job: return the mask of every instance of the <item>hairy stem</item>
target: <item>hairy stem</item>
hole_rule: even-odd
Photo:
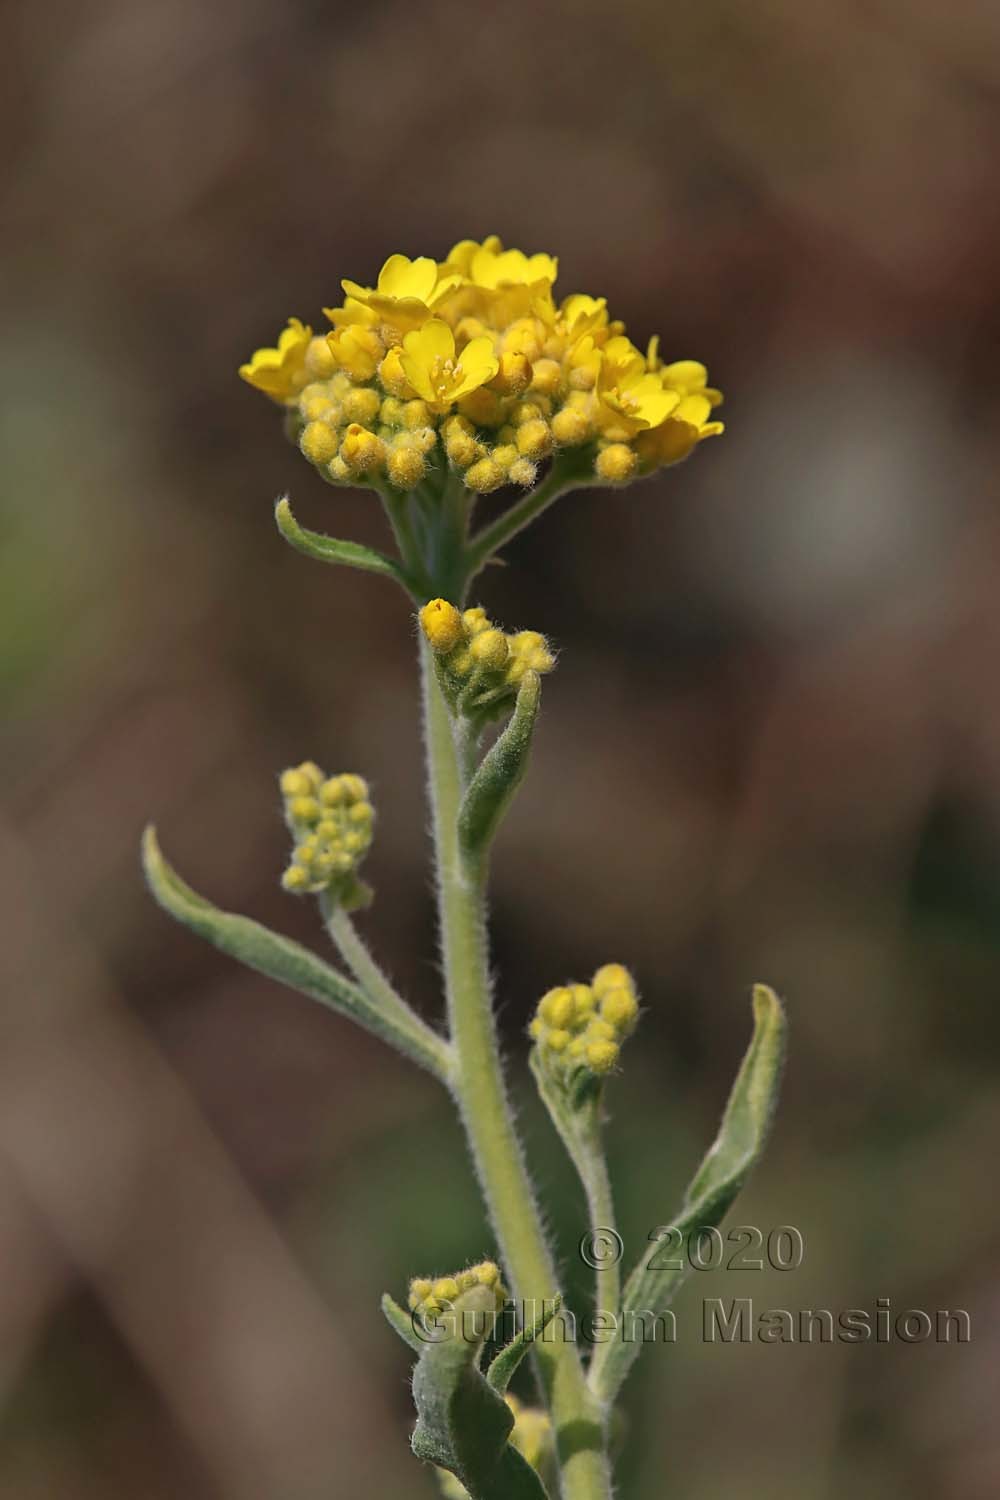
[[[454,1077],[454,1053],[449,1043],[432,1031],[395,989],[372,955],[347,912],[338,904],[332,903],[324,895],[320,904],[328,934],[367,997],[387,1019],[394,1022],[397,1030],[419,1039],[422,1046],[437,1058],[439,1075],[445,1083],[451,1085]]]
[[[595,1122],[583,1149],[575,1159],[586,1194],[592,1230],[603,1229],[615,1233],[615,1214],[611,1186],[599,1123]],[[621,1287],[619,1258],[613,1245],[606,1262],[598,1263],[595,1275],[595,1306],[598,1313],[606,1313],[617,1319],[620,1312]]]
[[[456,1096],[506,1268],[518,1300],[551,1299],[558,1291],[556,1272],[545,1240],[506,1095],[491,1005],[484,906],[485,860],[463,857],[458,838],[458,813],[469,770],[433,669],[428,647],[423,647],[424,718],[438,881],[441,933],[451,1033],[457,1061]],[[602,1415],[587,1385],[576,1345],[563,1337],[537,1344],[538,1365],[552,1410],[561,1470],[563,1500],[610,1500],[610,1488]]]
[[[555,460],[546,475],[536,487],[526,493],[495,520],[480,530],[472,539],[468,549],[469,578],[474,577],[500,548],[504,546],[568,490],[581,488],[596,482],[593,475],[584,476],[571,454]]]

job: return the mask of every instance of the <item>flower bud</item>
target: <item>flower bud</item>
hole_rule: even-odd
[[[388,476],[392,484],[401,490],[411,490],[423,481],[426,475],[426,464],[422,454],[416,446],[394,448],[389,455],[387,465]]]
[[[517,429],[517,446],[521,455],[534,460],[545,458],[553,449],[553,434],[548,424],[540,418],[525,422]]]
[[[379,393],[373,387],[359,387],[350,391],[343,399],[343,413],[346,422],[369,426],[375,422],[378,416],[381,400]]]
[[[613,443],[599,451],[595,465],[596,472],[600,478],[612,483],[621,483],[631,478],[637,467],[638,460],[635,451],[624,443]]]
[[[489,493],[502,486],[506,478],[501,467],[491,458],[483,458],[469,467],[464,476],[466,486],[478,494]]]
[[[421,626],[428,641],[437,654],[448,654],[464,637],[462,617],[458,610],[446,600],[439,598],[431,601],[422,607],[419,617]]]
[[[301,450],[310,462],[317,465],[327,463],[337,454],[339,443],[338,435],[327,423],[320,421],[311,421],[304,427],[299,441]]]
[[[502,631],[495,629],[488,629],[476,635],[471,642],[470,649],[473,660],[484,669],[488,671],[499,671],[506,665],[509,655],[508,641]]]
[[[385,445],[377,436],[357,423],[353,423],[348,427],[340,449],[340,457],[352,472],[358,474],[368,473],[381,465],[385,456]]]
[[[551,429],[556,442],[563,446],[578,446],[589,440],[593,435],[593,426],[585,414],[576,408],[566,406],[554,415],[551,422]]]

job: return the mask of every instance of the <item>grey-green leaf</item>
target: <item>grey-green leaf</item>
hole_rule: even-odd
[[[772,990],[757,984],[753,993],[754,1033],[731,1092],[716,1140],[703,1160],[670,1227],[680,1232],[685,1252],[689,1235],[702,1228],[719,1225],[763,1151],[776,1104],[785,1052],[786,1022],[782,1005]],[[676,1258],[680,1265],[667,1264],[659,1241],[654,1241],[631,1275],[625,1289],[620,1334],[632,1330],[632,1337],[620,1337],[596,1348],[589,1380],[601,1400],[613,1401],[642,1343],[633,1336],[640,1314],[664,1312],[686,1273],[686,1255],[683,1250]]]
[[[166,861],[158,845],[155,830],[150,825],[144,833],[142,849],[143,867],[151,890],[158,903],[175,918],[228,955],[361,1024],[447,1083],[451,1074],[449,1046],[406,1007],[397,1012],[375,1004],[363,990],[300,944],[273,932],[252,919],[220,910],[188,887]]]
[[[495,1357],[488,1367],[486,1374],[487,1381],[499,1394],[504,1395],[517,1368],[547,1325],[559,1310],[562,1304],[562,1294],[557,1294],[550,1300],[544,1300],[541,1313],[530,1325],[521,1329]]]
[[[413,1350],[418,1354],[422,1354],[425,1346],[414,1330],[412,1318],[388,1293],[384,1293],[381,1300],[381,1309],[392,1330]]]
[[[472,779],[460,808],[458,824],[459,839],[466,855],[475,856],[487,848],[526,771],[540,699],[540,678],[536,672],[528,671],[521,683],[511,718],[483,760]]]
[[[286,495],[278,501],[275,510],[275,519],[279,532],[292,547],[307,556],[319,561],[347,566],[392,577],[405,588],[409,588],[403,569],[391,559],[379,552],[361,544],[335,538],[306,529],[299,524],[293,514]]]
[[[483,1333],[495,1305],[492,1291],[479,1286],[456,1299],[453,1316],[441,1324],[444,1337],[425,1346],[414,1372],[413,1393],[418,1416],[411,1443],[415,1456],[451,1471],[461,1482],[474,1500],[546,1500],[546,1491],[538,1474],[508,1442],[514,1419],[509,1406],[479,1371]]]

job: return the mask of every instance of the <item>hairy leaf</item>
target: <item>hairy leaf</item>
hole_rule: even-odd
[[[143,866],[152,894],[162,907],[190,929],[247,966],[274,979],[336,1011],[352,1018],[446,1082],[450,1071],[448,1045],[402,1004],[395,1011],[374,1003],[362,989],[304,947],[249,918],[220,910],[187,886],[163,857],[153,827],[148,827],[143,837]]]
[[[303,528],[294,517],[287,495],[278,501],[275,510],[275,519],[279,532],[291,546],[305,555],[319,561],[347,566],[392,577],[405,587],[409,587],[403,571],[396,562],[375,550],[358,543],[335,538]]]
[[[753,997],[755,1030],[731,1092],[716,1140],[703,1160],[672,1223],[686,1246],[689,1235],[701,1228],[718,1226],[762,1153],[776,1104],[785,1050],[786,1023],[783,1008],[773,990],[757,984]],[[662,1245],[655,1240],[628,1280],[623,1297],[623,1315],[618,1335],[633,1330],[632,1338],[620,1336],[596,1350],[589,1379],[598,1395],[607,1402],[613,1400],[642,1344],[634,1338],[634,1320],[643,1312],[663,1312],[686,1274],[686,1256],[678,1256],[679,1265],[663,1264]]]
[[[528,671],[521,683],[510,720],[482,761],[467,790],[460,809],[458,825],[459,838],[465,855],[475,856],[487,848],[526,771],[540,698],[540,678],[536,672]]]

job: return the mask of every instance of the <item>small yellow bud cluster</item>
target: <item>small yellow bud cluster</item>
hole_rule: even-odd
[[[328,376],[310,381],[298,394],[295,404],[299,421],[299,446],[305,457],[334,482],[356,484],[371,478],[386,478],[394,487],[408,492],[426,479],[428,457],[438,441],[427,405],[409,390],[410,399],[401,399],[395,392],[407,389],[398,376],[398,351],[393,349],[379,367],[386,366],[380,383],[358,383],[349,369],[337,369],[331,358]],[[314,339],[307,353],[307,364],[325,366],[322,350],[330,351],[325,339]]]
[[[437,658],[443,683],[450,698],[463,712],[481,713],[484,709],[498,713],[516,692],[528,671],[546,674],[555,666],[555,658],[544,637],[538,632],[528,630],[507,635],[490,621],[484,609],[478,606],[461,611],[440,597],[429,602],[420,611],[420,625]]]
[[[282,877],[283,888],[293,893],[319,893],[336,887],[354,884],[354,876],[371,845],[374,817],[367,784],[359,775],[345,774],[328,778],[314,762],[304,762],[300,766],[284,771],[280,779],[286,822],[295,842],[292,858]]]
[[[429,1317],[451,1307],[461,1294],[481,1286],[489,1288],[494,1293],[497,1311],[501,1310],[509,1295],[503,1286],[499,1267],[493,1261],[484,1261],[462,1271],[436,1278],[417,1277],[411,1280],[408,1295],[408,1306],[412,1312]]]
[[[333,330],[324,336],[292,318],[274,348],[261,349],[239,370],[244,379],[290,410],[303,454],[336,483],[384,481],[405,492],[421,484],[438,447],[472,493],[486,494],[506,484],[533,486],[539,465],[559,448],[581,449],[581,468],[614,485],[684,457],[703,439],[723,430],[711,414],[723,397],[708,385],[705,367],[690,359],[664,364],[655,337],[644,353],[626,336],[623,322],[610,318],[605,299],[575,293],[556,302],[553,292],[558,266],[553,256],[508,250],[493,235],[482,242],[461,241],[443,261],[394,255],[385,262],[375,288],[344,281],[344,303],[326,311]]]
[[[607,964],[597,970],[590,984],[576,983],[551,989],[541,999],[528,1029],[543,1063],[550,1072],[567,1075],[581,1068],[599,1076],[607,1075],[617,1064],[622,1043],[635,1028],[639,1011],[637,995],[630,973],[621,964]]]

